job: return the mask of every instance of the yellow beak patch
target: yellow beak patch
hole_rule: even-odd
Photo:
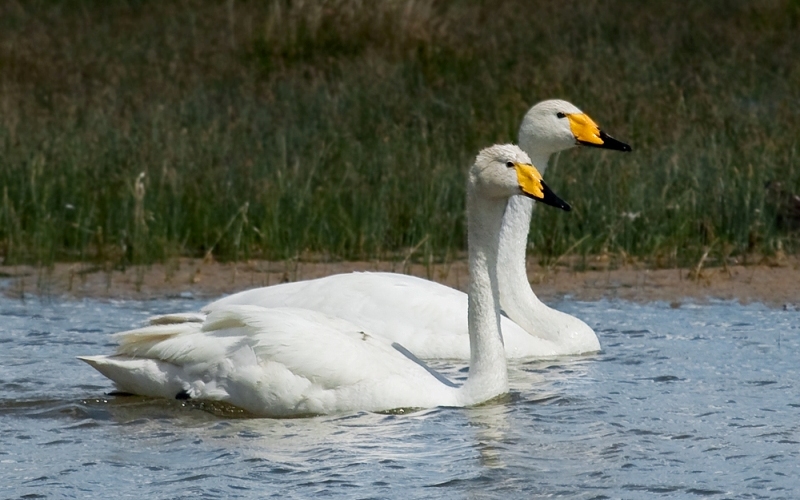
[[[518,182],[523,192],[540,200],[544,198],[544,193],[542,185],[542,176],[538,170],[531,164],[517,163],[515,161],[514,165],[517,175]]]
[[[571,130],[577,141],[598,145],[601,145],[605,142],[601,139],[599,126],[586,114],[567,114]]]

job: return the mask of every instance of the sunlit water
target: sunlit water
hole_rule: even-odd
[[[108,396],[112,384],[74,356],[112,352],[109,333],[135,326],[152,314],[200,308],[201,302],[186,300],[128,302],[15,300],[0,298],[0,498],[310,498],[319,496],[361,499],[406,498],[799,498],[800,489],[800,312],[724,303],[671,308],[665,304],[641,305],[623,302],[560,303],[558,307],[583,318],[598,331],[604,352],[590,357],[511,363],[512,395],[506,400],[471,409],[437,409],[398,415],[363,413],[292,420],[246,419],[184,402]],[[464,378],[463,364],[436,364],[454,378]]]

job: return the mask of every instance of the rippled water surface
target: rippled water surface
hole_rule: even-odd
[[[473,409],[436,409],[401,415],[363,413],[293,420],[243,419],[216,409],[178,402],[106,395],[112,384],[74,356],[112,352],[109,333],[135,326],[152,314],[199,308],[203,304],[189,300],[129,302],[15,300],[0,298],[0,498],[309,498],[313,497],[378,498],[798,498],[800,494],[800,312],[724,303],[671,308],[665,304],[640,305],[622,302],[562,303],[558,307],[583,318],[598,331],[604,352],[591,357],[510,363],[513,394],[505,400]],[[437,364],[455,378],[464,376],[462,364]]]

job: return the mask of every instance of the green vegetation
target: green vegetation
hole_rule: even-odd
[[[464,171],[478,150],[493,143],[514,141],[521,116],[536,101],[557,97],[570,100],[591,114],[609,133],[634,145],[631,155],[583,149],[563,153],[548,174],[549,185],[575,208],[571,214],[539,208],[530,239],[545,261],[567,253],[587,255],[607,252],[641,257],[663,265],[695,262],[705,251],[717,256],[799,250],[800,236],[775,217],[781,208],[763,185],[777,179],[784,190],[800,193],[800,0],[590,1],[357,0],[198,2],[38,0],[0,3],[0,255],[5,263],[91,260],[121,264],[154,262],[182,255],[229,259],[319,256],[326,258],[403,258],[414,248],[416,257],[450,259],[465,247],[463,207]]]

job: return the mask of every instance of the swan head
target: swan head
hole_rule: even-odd
[[[469,183],[483,196],[493,198],[508,198],[514,195],[523,195],[548,205],[568,211],[572,208],[554,193],[544,182],[541,174],[533,165],[527,153],[515,145],[509,144],[491,146],[484,149],[478,153],[473,167],[470,172]]]
[[[535,105],[525,114],[519,132],[519,143],[522,148],[531,154],[548,156],[554,153],[579,145],[621,151],[632,151],[631,147],[627,144],[617,140],[605,133],[589,116],[571,103],[561,100],[546,100]]]

